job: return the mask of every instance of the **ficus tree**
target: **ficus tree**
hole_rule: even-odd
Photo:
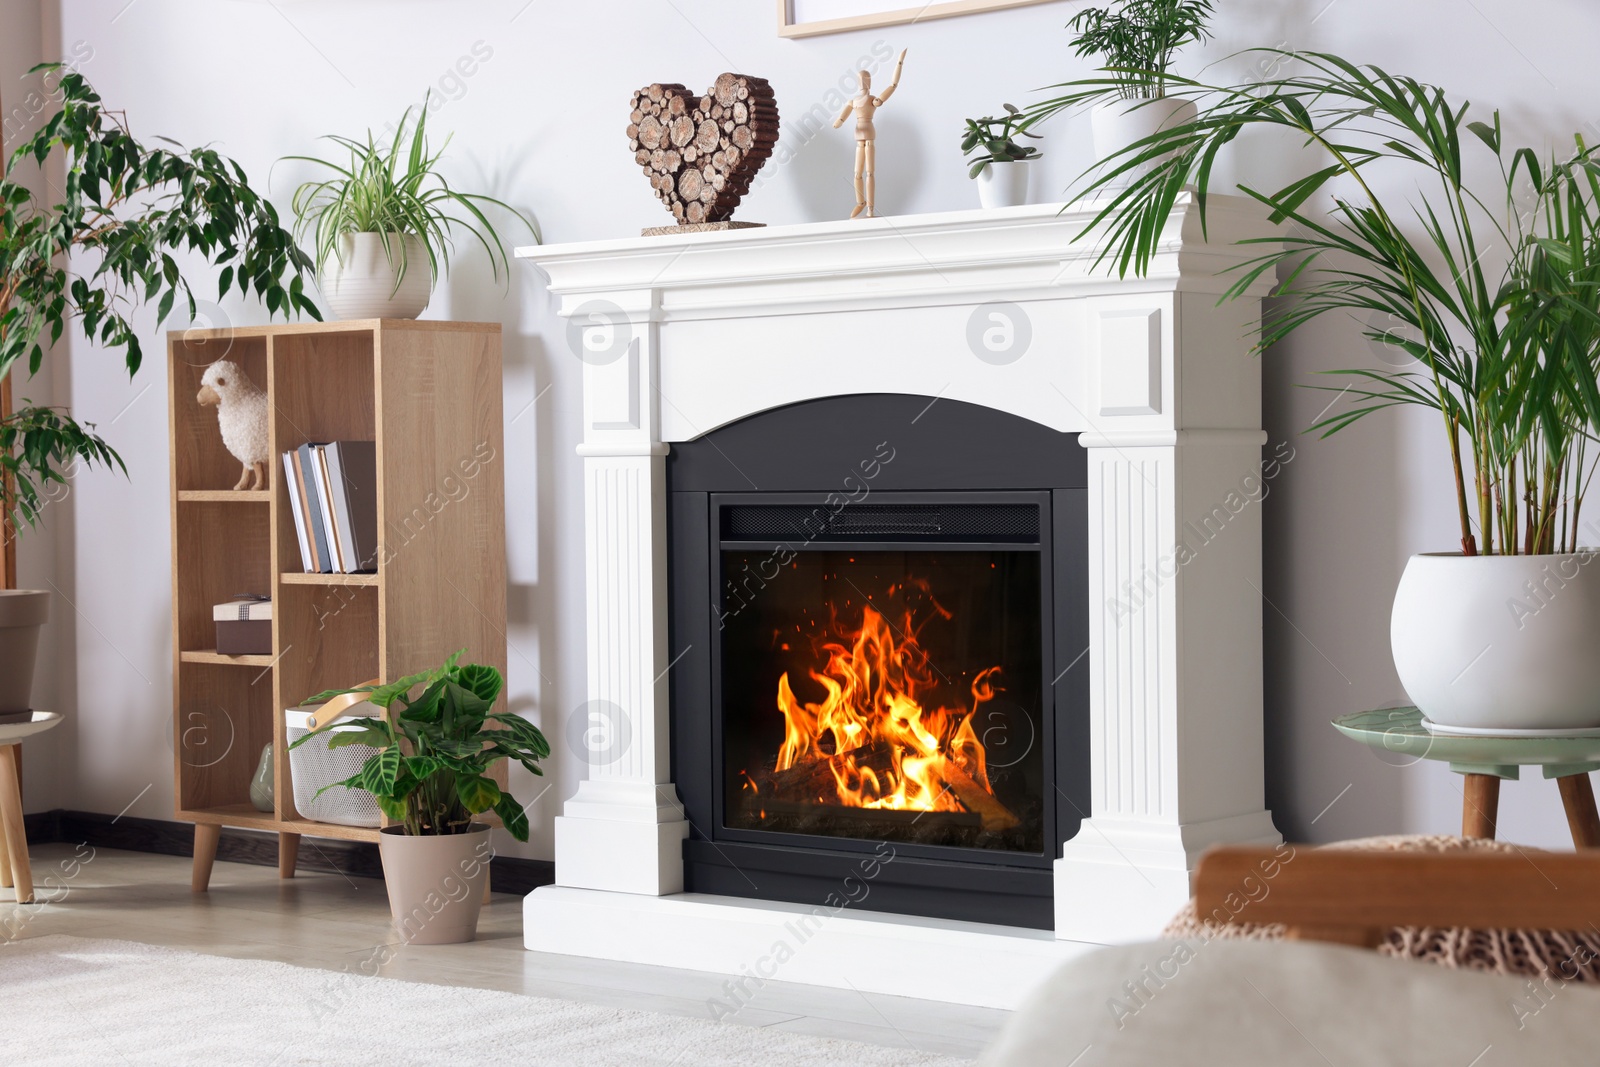
[[[252,188],[241,165],[208,147],[186,149],[163,137],[150,147],[135,137],[123,112],[109,110],[83,75],[50,63],[32,70],[58,72],[58,108],[10,156],[7,170],[27,160],[41,166],[59,154],[63,179],[41,203],[23,184],[0,178],[0,380],[24,365],[30,376],[38,372],[48,349],[74,320],[93,343],[122,353],[127,373],[137,373],[144,356],[132,317],[140,306],[154,302],[159,326],[181,301],[193,318],[195,297],[174,255],[195,254],[219,269],[218,300],[232,290],[261,298],[270,314],[321,316],[304,290],[304,277],[314,269],[265,197]],[[5,473],[2,505],[15,523],[35,524],[51,484],[62,484],[75,463],[127,470],[120,456],[101,436],[60,408],[26,402],[0,421],[0,467]]]

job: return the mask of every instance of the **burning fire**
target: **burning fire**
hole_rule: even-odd
[[[861,625],[851,634],[834,618],[837,639],[821,642],[817,654],[826,656],[826,666],[806,672],[827,694],[819,703],[802,702],[795,694],[786,671],[778,681],[777,704],[786,721],[786,736],[774,768],[781,779],[797,768],[817,785],[815,800],[823,801],[831,780],[834,802],[849,807],[918,811],[977,812],[988,829],[1005,829],[1018,821],[992,794],[984,747],[971,725],[979,708],[995,696],[998,665],[982,670],[972,679],[970,708],[927,706],[938,681],[908,609],[897,631],[876,608],[863,605]],[[937,613],[947,620],[951,613],[934,602]]]

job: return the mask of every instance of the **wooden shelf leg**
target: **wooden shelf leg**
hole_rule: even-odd
[[[195,823],[195,833],[192,882],[192,892],[204,892],[208,891],[209,881],[220,838],[221,825],[212,823]]]
[[[301,835],[297,833],[279,832],[278,871],[281,879],[292,879],[295,875]]]
[[[17,767],[15,746],[0,746],[0,833],[6,838],[9,863],[15,887],[15,895],[17,903],[33,903],[34,896]]]
[[[1600,848],[1600,815],[1597,811],[1596,802],[1589,773],[1579,773],[1558,778],[1557,782],[1569,824],[1575,847],[1579,849]]]
[[[1464,776],[1464,792],[1462,836],[1470,838],[1482,838],[1493,839],[1496,835],[1497,813],[1501,782],[1498,776],[1487,774],[1469,773]]]

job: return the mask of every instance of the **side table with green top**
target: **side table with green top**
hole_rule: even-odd
[[[1387,753],[1448,762],[1451,770],[1464,776],[1463,837],[1495,837],[1500,784],[1503,779],[1518,780],[1522,766],[1541,766],[1545,778],[1556,779],[1574,842],[1577,848],[1600,848],[1600,819],[1588,773],[1600,769],[1600,736],[1466,736],[1432,732],[1424,725],[1421,711],[1410,707],[1361,712],[1336,719],[1331,724],[1346,736]]]

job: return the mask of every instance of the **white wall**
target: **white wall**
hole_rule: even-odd
[[[880,209],[900,214],[976,206],[957,148],[959,122],[1090,68],[1071,58],[1063,25],[1080,4],[1066,3],[805,41],[779,40],[767,0],[615,0],[609,3],[443,2],[67,0],[45,7],[43,36],[56,55],[80,41],[93,53],[82,69],[139,134],[213,143],[264,183],[278,156],[317,150],[316,135],[382,127],[431,85],[445,100],[431,121],[453,136],[449,176],[537,212],[549,242],[628,236],[665,218],[628,155],[623,136],[629,92],[657,79],[702,85],[727,68],[763,75],[775,84],[792,159],[772,162],[739,216],[773,224],[842,217],[850,208],[848,130],[806,136],[799,120],[875,49],[911,49],[902,90],[880,115]],[[1269,801],[1289,837],[1323,839],[1391,831],[1455,831],[1460,788],[1443,767],[1395,768],[1336,736],[1328,718],[1404,700],[1386,646],[1391,592],[1409,552],[1454,546],[1441,437],[1430,418],[1387,417],[1327,442],[1299,435],[1327,399],[1300,387],[1317,368],[1368,364],[1375,358],[1353,327],[1329,322],[1266,357],[1268,430],[1297,449],[1266,502]],[[62,707],[74,716],[59,795],[30,794],[30,807],[51,803],[106,812],[171,817],[166,419],[162,368],[155,360],[130,383],[115,357],[74,338],[62,353],[77,417],[99,422],[129,462],[130,478],[87,475],[50,523],[63,590],[79,609],[56,663]],[[482,257],[469,255],[429,308],[432,316],[499,320],[505,324],[511,617],[510,694],[556,745],[549,788],[532,808],[532,855],[550,856],[550,819],[576,782],[581,764],[562,734],[566,714],[584,701],[581,490],[577,457],[580,367],[533,271],[516,268],[508,297],[490,283]],[[1248,62],[1222,58],[1251,44],[1326,49],[1415,73],[1505,110],[1509,127],[1537,144],[1597,117],[1600,68],[1589,56],[1600,33],[1600,12],[1579,0],[1331,0],[1223,0],[1217,40],[1190,60],[1220,61],[1215,77],[1241,77]],[[1558,845],[1566,839],[1554,785],[1536,779],[1506,788],[1502,826],[1507,837]],[[1048,187],[1061,189],[1084,163],[1086,122],[1056,122],[1040,169]],[[261,322],[263,309],[231,300],[206,312],[213,321]],[[1281,153],[1245,145],[1254,174],[1282,174]],[[281,165],[270,187],[281,208],[303,169]],[[517,772],[523,800],[540,792]],[[162,351],[151,323],[147,346]]]

